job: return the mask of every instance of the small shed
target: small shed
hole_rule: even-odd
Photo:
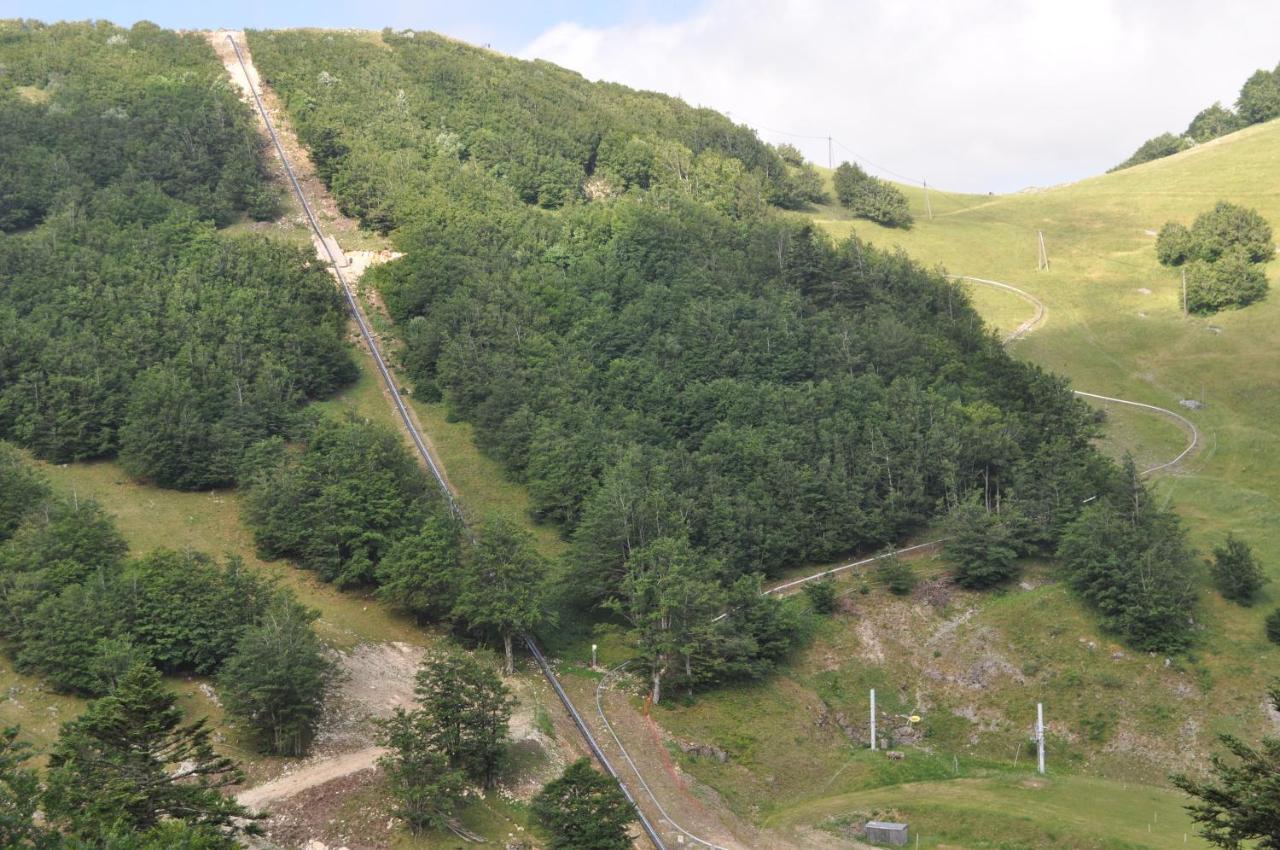
[[[865,824],[866,838],[869,843],[894,846],[905,846],[908,842],[908,825],[904,823],[898,823],[878,821],[870,821]]]

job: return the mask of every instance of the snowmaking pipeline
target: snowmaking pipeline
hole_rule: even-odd
[[[240,47],[229,33],[225,38],[231,44],[263,122],[316,239],[328,257],[347,304],[409,436],[435,479],[452,513],[465,525],[463,513],[409,412],[351,287],[343,274],[329,241],[325,237],[289,161],[288,157],[250,74]],[[617,783],[636,813],[641,827],[657,850],[668,850],[665,843],[641,808],[596,740],[560,683],[532,635],[525,635],[523,639],[540,670],[560,700],[594,756],[601,766]]]

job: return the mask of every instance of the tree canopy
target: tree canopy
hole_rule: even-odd
[[[389,234],[404,256],[367,273],[394,319],[400,359],[417,397],[445,401],[450,415],[472,423],[476,442],[530,492],[534,519],[556,523],[570,543],[563,576],[571,601],[624,615],[660,687],[766,674],[794,641],[792,611],[775,600],[754,599],[764,576],[888,544],[925,527],[974,492],[1018,519],[1019,551],[1052,553],[1086,497],[1108,486],[1115,471],[1091,446],[1097,422],[1060,379],[1012,358],[980,320],[962,289],[940,275],[852,238],[836,244],[810,224],[780,212],[779,188],[804,162],[797,150],[764,146],[749,131],[673,100],[589,82],[545,63],[520,63],[428,34],[384,31],[378,39],[300,32],[249,34],[256,62],[277,91],[343,209]],[[384,595],[432,617],[444,613],[509,637],[518,627],[481,624],[471,607],[467,567],[487,550],[482,529],[477,547],[462,547],[460,572],[437,568],[452,557],[431,533],[422,557],[383,545],[352,573],[388,582]],[[853,184],[900,225],[907,207],[896,189],[848,165]],[[289,493],[301,478],[285,476],[265,489]],[[712,629],[694,626],[709,611],[727,613]],[[349,121],[356,108],[370,120]]]
[[[1187,308],[1196,313],[1210,313],[1230,306],[1245,306],[1264,297],[1269,287],[1263,265],[1276,255],[1271,227],[1257,211],[1220,200],[1213,208],[1198,215],[1190,229],[1177,222],[1167,222],[1159,233],[1156,246],[1157,257],[1162,264],[1175,267],[1185,265]]]
[[[637,820],[635,811],[614,780],[596,771],[588,759],[582,758],[568,765],[560,777],[547,784],[533,800],[532,811],[551,835],[552,850],[626,850],[632,846],[628,827]]]
[[[0,264],[6,276],[0,291],[0,435],[58,462],[118,455],[128,472],[164,487],[197,489],[233,483],[243,448],[269,435],[289,433],[300,403],[329,394],[354,377],[354,366],[342,340],[346,311],[328,277],[301,249],[254,237],[228,238],[214,229],[248,213],[275,215],[251,115],[235,94],[207,42],[199,34],[179,35],[145,23],[126,30],[103,23],[45,25],[13,20],[0,27]]]
[[[891,227],[909,228],[913,221],[906,199],[899,189],[888,182],[870,175],[855,163],[844,162],[836,168],[833,179],[836,196],[840,204],[848,208],[857,216]]]
[[[424,475],[396,432],[389,428],[350,416],[342,418],[319,417],[308,424],[300,451],[275,438],[257,444],[248,453],[242,484],[245,493],[244,514],[261,555],[270,558],[291,557],[297,564],[342,587],[374,584],[380,563],[397,541],[417,532],[438,507]]]
[[[1112,172],[1174,154],[1256,123],[1268,121],[1280,116],[1280,65],[1273,71],[1262,69],[1255,71],[1243,84],[1233,110],[1217,102],[1197,113],[1183,134],[1167,132],[1146,141],[1126,160],[1108,171]]]

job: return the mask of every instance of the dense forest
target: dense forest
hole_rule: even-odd
[[[0,434],[51,460],[64,461],[118,455],[129,472],[167,487],[194,489],[233,482],[243,448],[267,436],[288,432],[300,402],[325,395],[354,377],[354,366],[342,340],[345,311],[328,277],[298,249],[256,238],[224,238],[214,228],[243,215],[274,217],[278,199],[262,178],[259,142],[246,107],[237,99],[206,41],[140,24],[127,31],[104,23],[47,25],[9,21],[0,33],[0,269]]]
[[[595,83],[545,63],[518,62],[426,33],[251,33],[257,67],[280,95],[342,206],[371,226],[389,232],[406,256],[370,274],[397,323],[403,364],[419,397],[445,398],[454,414],[475,423],[478,442],[530,489],[538,518],[558,524],[571,542],[569,569],[583,602],[603,605],[631,622],[658,669],[675,678],[698,679],[694,659],[713,672],[725,661],[724,636],[697,632],[708,612],[738,607],[760,576],[903,539],[977,494],[982,511],[1016,527],[1019,552],[1052,552],[1084,500],[1117,485],[1124,475],[1091,449],[1096,420],[1059,379],[1009,357],[956,285],[898,255],[877,251],[853,238],[838,245],[778,208],[778,155],[726,120],[658,96]],[[744,658],[777,657],[764,626]]]

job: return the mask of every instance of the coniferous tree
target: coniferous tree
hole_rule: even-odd
[[[1246,845],[1267,850],[1280,850],[1280,738],[1264,737],[1258,746],[1252,746],[1233,735],[1221,735],[1219,739],[1230,755],[1216,754],[1211,757],[1210,779],[1193,779],[1183,775],[1173,777],[1173,783],[1197,800],[1186,807],[1200,827],[1201,835],[1213,845],[1231,850],[1239,850]],[[1268,696],[1274,709],[1280,712],[1280,682],[1271,686]]]
[[[60,843],[57,833],[37,825],[33,819],[40,804],[40,781],[35,769],[25,764],[35,755],[31,746],[18,739],[19,730],[15,727],[0,728],[0,847],[17,850],[54,850]]]
[[[17,529],[24,518],[49,497],[50,491],[47,482],[22,457],[13,445],[0,441],[0,542],[9,539]]]
[[[1176,516],[1156,506],[1130,458],[1109,491],[1087,506],[1064,532],[1058,553],[1068,583],[1100,616],[1103,626],[1139,650],[1172,652],[1188,647],[1191,639],[1191,624],[1197,599],[1195,587],[1196,557]]]
[[[1225,544],[1214,547],[1210,571],[1216,587],[1225,598],[1246,606],[1252,604],[1267,580],[1248,543],[1232,534],[1228,534]]]
[[[185,725],[175,699],[152,668],[139,664],[124,676],[113,693],[91,703],[82,716],[64,725],[51,751],[43,809],[50,820],[73,835],[91,840],[116,830],[145,831],[172,819],[197,827],[208,827],[226,836],[260,832],[250,812],[223,791],[244,779],[234,761],[216,753],[211,744],[211,731],[202,720]]]
[[[897,597],[909,595],[916,585],[917,578],[910,564],[896,554],[891,554],[877,561],[874,571],[876,580]]]
[[[974,495],[958,505],[950,514],[947,525],[949,538],[945,544],[946,557],[953,563],[955,583],[969,589],[986,589],[1008,582],[1018,575],[1017,551],[1012,528],[998,515],[987,510],[978,497]]]
[[[546,785],[533,800],[532,811],[551,836],[552,850],[626,850],[633,845],[628,830],[636,820],[636,812],[619,788],[616,781],[596,771],[585,757],[567,766],[561,776]]]
[[[1274,644],[1280,645],[1280,608],[1277,608],[1268,615],[1264,622],[1264,631],[1269,641]]]
[[[822,579],[805,584],[803,589],[812,609],[818,614],[829,614],[836,610],[838,599],[834,582],[829,576]]]

